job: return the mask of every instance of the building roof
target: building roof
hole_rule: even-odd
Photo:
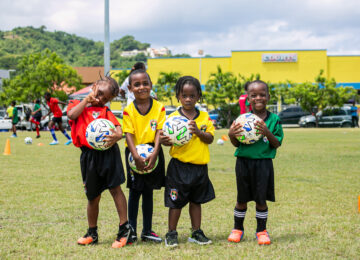
[[[104,67],[73,67],[82,78],[82,84],[87,85],[88,85],[95,82],[100,79],[100,74],[102,78],[103,76],[104,78]]]

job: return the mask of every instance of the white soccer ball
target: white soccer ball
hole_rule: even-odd
[[[163,133],[165,136],[169,136],[171,138],[171,142],[176,146],[180,146],[184,145],[190,141],[192,137],[192,133],[190,133],[189,127],[188,122],[189,124],[189,120],[185,117],[181,116],[175,116],[168,118],[165,122],[163,126]]]
[[[26,137],[24,140],[25,144],[29,144],[27,145],[32,144],[32,138],[30,137]]]
[[[104,145],[106,144],[105,139],[107,135],[112,135],[112,131],[109,130],[111,129],[115,129],[115,128],[114,124],[110,121],[106,119],[96,119],[93,121],[87,126],[85,135],[88,143],[91,147],[97,150],[105,150],[111,148]]]
[[[218,139],[217,142],[218,145],[224,145],[224,140],[220,139]]]
[[[151,155],[154,151],[154,149],[151,145],[147,144],[141,144],[136,146],[137,154],[138,152],[139,156],[145,159]],[[131,169],[137,173],[142,174],[147,174],[153,171],[156,167],[158,163],[158,157],[157,159],[153,168],[153,169],[146,171],[141,171],[137,170],[136,166],[135,161],[132,154],[130,153],[129,152],[128,161]]]
[[[258,141],[262,136],[256,128],[255,130],[255,122],[261,120],[259,117],[254,114],[250,113],[246,113],[241,115],[236,119],[236,123],[240,123],[242,126],[243,131],[241,133],[237,138],[241,143],[248,144],[252,144]]]

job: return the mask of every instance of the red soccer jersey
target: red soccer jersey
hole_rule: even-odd
[[[53,113],[54,117],[62,117],[62,112],[58,105],[58,99],[54,98],[50,98],[50,101],[47,102],[47,104],[49,107],[51,112]]]
[[[245,94],[243,95],[241,95],[239,99],[240,113],[241,114],[247,113],[246,112],[246,107],[248,107],[250,112],[252,109],[251,105],[247,102],[247,96],[249,95]]]
[[[71,135],[73,142],[73,144],[77,147],[85,146],[89,148],[93,149],[88,143],[85,136],[86,129],[89,123],[91,123],[93,120],[102,118],[110,120],[115,126],[120,126],[120,124],[116,118],[107,106],[102,107],[98,107],[88,106],[90,107],[85,107],[83,111],[76,120],[68,120],[71,127]],[[68,112],[74,107],[81,102],[78,100],[71,100],[68,106],[67,111]]]

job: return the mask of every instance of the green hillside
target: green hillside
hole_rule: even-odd
[[[57,53],[68,65],[75,66],[103,66],[103,42],[90,40],[86,38],[60,31],[51,32],[47,31],[45,25],[39,28],[35,28],[31,27],[17,27],[10,31],[0,31],[0,69],[15,69],[18,62],[22,55],[41,51],[46,48]],[[137,61],[146,61],[145,55],[140,55],[128,58],[120,57],[121,50],[144,49],[150,46],[150,44],[136,41],[133,36],[127,35],[120,39],[116,40],[111,43],[111,66],[117,68],[129,68]]]

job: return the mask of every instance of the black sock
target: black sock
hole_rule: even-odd
[[[96,227],[92,227],[91,229],[89,226],[88,233],[91,234],[97,234],[97,225]]]
[[[256,232],[261,232],[265,230],[266,230],[266,224],[268,216],[268,208],[267,208],[264,210],[260,210],[256,208],[256,212],[257,228]]]
[[[244,229],[243,225],[247,209],[247,208],[242,210],[238,209],[235,206],[234,213],[234,229],[242,230],[243,231]]]

